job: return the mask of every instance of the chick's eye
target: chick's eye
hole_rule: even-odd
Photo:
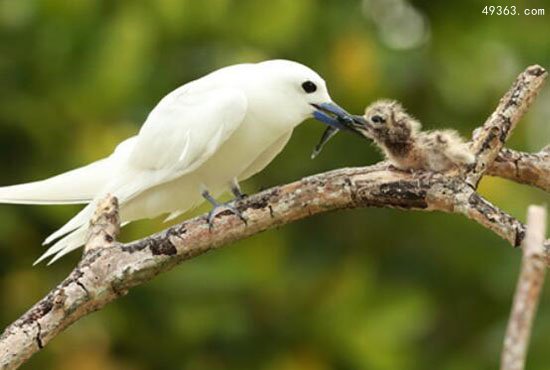
[[[380,123],[385,123],[385,119],[381,116],[380,115],[376,115],[371,117],[371,121],[375,123],[382,124]]]
[[[317,87],[313,82],[309,81],[305,81],[301,86],[306,93],[312,93],[316,91],[317,89]]]

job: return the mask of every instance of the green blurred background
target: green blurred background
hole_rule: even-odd
[[[117,142],[135,133],[156,102],[167,92],[214,69],[234,63],[284,57],[302,62],[324,75],[334,100],[357,114],[373,99],[385,97],[398,99],[429,128],[454,127],[466,136],[484,120],[520,70],[534,62],[550,68],[550,16],[483,16],[484,2],[471,0],[450,2],[391,0],[272,0],[268,1],[204,0],[112,1],[0,0],[0,186],[44,178],[108,155]],[[73,325],[25,365],[25,369],[239,369],[292,370],[365,369],[496,369],[521,255],[489,231],[457,215],[366,209],[325,214],[270,231],[193,260],[130,292],[127,296]],[[51,267],[30,265],[44,250],[40,241],[70,218],[78,206],[0,206],[0,327],[5,327],[62,280],[78,261],[80,252],[73,253]],[[308,158],[324,127],[312,119],[298,128],[286,149],[267,169],[243,185],[247,193],[338,167],[367,165],[381,159],[375,148],[350,135],[339,134],[314,162]],[[550,142],[550,87],[546,87],[527,117],[521,122],[508,145],[519,150],[536,151]],[[489,177],[482,182],[482,194],[523,221],[527,204],[548,202],[548,193]],[[527,362],[529,370],[549,369],[550,289],[546,284]],[[140,222],[125,229],[123,240],[135,239],[164,227],[160,220]],[[550,9],[550,1],[514,1],[520,12],[525,7]]]

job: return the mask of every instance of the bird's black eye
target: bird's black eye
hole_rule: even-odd
[[[374,123],[378,123],[379,124],[385,123],[385,119],[381,116],[379,115],[375,115],[371,117],[371,121]]]
[[[305,81],[301,86],[306,93],[312,93],[316,91],[317,89],[317,87],[313,82],[309,81]]]

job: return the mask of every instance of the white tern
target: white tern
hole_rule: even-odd
[[[206,199],[215,206],[209,217],[210,223],[222,207],[213,199],[230,188],[235,196],[241,195],[237,182],[248,178],[265,168],[286,145],[295,127],[311,116],[333,127],[341,129],[349,114],[332,102],[323,79],[314,71],[300,63],[284,60],[271,60],[253,64],[240,64],[222,68],[176,89],[164,97],[149,114],[138,134],[120,143],[111,155],[90,164],[44,180],[18,185],[0,187],[0,203],[29,204],[88,204],[79,213],[45,240],[44,244],[55,242],[35,263],[53,256],[50,263],[83,245],[86,240],[89,221],[98,200],[110,193],[118,198],[122,225],[138,219],[151,218],[168,213],[171,219],[196,206]],[[235,208],[227,204],[225,208],[237,213]]]

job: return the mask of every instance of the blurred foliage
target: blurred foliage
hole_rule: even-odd
[[[520,70],[534,62],[550,68],[549,16],[485,16],[480,12],[487,2],[470,0],[450,2],[391,0],[244,0],[119,0],[0,0],[0,186],[40,179],[106,156],[117,142],[135,133],[154,104],[171,89],[224,65],[274,58],[296,59],[318,70],[326,78],[334,100],[356,113],[376,97],[397,98],[429,128],[454,127],[466,135],[485,119]],[[25,369],[251,369],[284,370],[369,369],[496,369],[519,264],[519,252],[483,228],[457,215],[416,213],[384,209],[364,209],[327,214],[270,231],[186,263],[71,327],[25,365]],[[5,327],[60,281],[80,258],[76,252],[51,267],[30,265],[44,250],[40,242],[77,210],[71,206],[53,207],[1,205],[0,210],[0,326]],[[339,134],[314,162],[308,158],[324,127],[310,120],[297,129],[287,148],[264,172],[244,184],[248,192],[334,168],[370,164],[381,158],[373,147],[350,135]],[[548,86],[516,131],[509,146],[531,152],[550,142],[550,91]],[[548,194],[493,178],[484,180],[481,192],[504,209],[523,220],[527,204],[548,202]],[[534,331],[527,365],[532,370],[549,369],[548,336],[550,329],[549,287],[547,283]],[[160,220],[139,222],[124,232],[125,241],[165,227]],[[548,1],[499,2],[524,7],[550,8]]]

